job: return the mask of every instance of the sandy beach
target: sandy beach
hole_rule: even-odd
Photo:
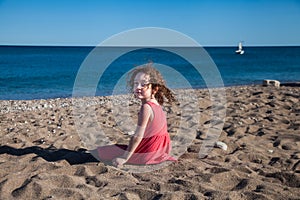
[[[212,148],[204,158],[199,159],[199,152],[203,143],[210,137],[206,133],[211,124],[215,123],[210,114],[213,108],[208,91],[203,89],[194,91],[198,99],[199,120],[195,122],[186,118],[187,124],[180,124],[180,108],[166,106],[171,139],[174,139],[180,126],[190,126],[182,128],[192,128],[196,133],[188,136],[191,142],[187,147],[183,146],[185,153],[178,155],[178,161],[148,172],[138,172],[126,171],[126,167],[134,167],[139,168],[139,166],[125,166],[123,170],[117,169],[108,163],[99,162],[86,151],[92,147],[91,143],[101,144],[101,139],[94,134],[100,131],[99,124],[111,142],[126,143],[129,139],[132,126],[123,124],[122,120],[129,118],[135,121],[139,105],[136,101],[126,104],[125,108],[111,105],[110,97],[96,97],[79,99],[83,108],[95,119],[81,125],[86,132],[86,137],[82,138],[82,133],[78,133],[77,122],[86,117],[77,112],[75,117],[71,99],[60,99],[21,101],[0,101],[0,135],[1,139],[0,154],[0,199],[144,199],[250,199],[299,199],[300,193],[300,87],[264,87],[259,85],[230,87],[226,88],[226,105],[219,107],[227,113],[223,120],[224,126],[221,131],[218,140],[227,144],[228,149]],[[175,153],[181,145],[174,142],[173,149]],[[121,101],[119,105],[125,103]]]

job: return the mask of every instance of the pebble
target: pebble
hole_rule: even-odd
[[[226,151],[228,147],[227,148],[227,144],[223,143],[225,142],[217,141],[214,146],[218,148],[220,148],[225,151]]]
[[[131,131],[127,132],[127,135],[132,135],[136,132],[134,131]]]
[[[275,150],[268,150],[268,152],[272,154],[274,151]]]

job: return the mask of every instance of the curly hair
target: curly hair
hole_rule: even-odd
[[[152,88],[152,94],[155,91],[154,97],[158,102],[161,106],[165,101],[166,98],[170,104],[177,101],[176,100],[174,96],[174,95],[171,90],[167,87],[162,75],[161,74],[158,70],[153,67],[153,63],[149,63],[144,66],[138,67],[129,72],[127,79],[127,86],[130,90],[133,93],[134,81],[135,78],[138,73],[144,73],[148,75],[149,75],[150,79],[149,83],[151,84]]]

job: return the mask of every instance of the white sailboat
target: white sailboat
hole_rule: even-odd
[[[244,51],[242,46],[242,42],[239,42],[238,48],[239,49],[235,51],[237,55],[238,54],[244,54]]]

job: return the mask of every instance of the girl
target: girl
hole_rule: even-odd
[[[129,145],[119,145],[119,144],[100,147],[97,148],[97,157],[101,160],[108,161],[112,161],[112,164],[117,167],[122,167],[124,163],[135,164],[157,164],[167,160],[174,161],[177,160],[169,155],[171,148],[171,143],[168,131],[167,130],[167,123],[165,114],[161,106],[166,98],[170,104],[175,101],[175,99],[171,91],[166,86],[162,76],[151,64],[149,64],[143,67],[136,68],[130,72],[129,77],[130,77],[127,84],[133,92],[136,98],[140,99],[142,104],[138,116],[138,124],[134,134],[130,140]]]

